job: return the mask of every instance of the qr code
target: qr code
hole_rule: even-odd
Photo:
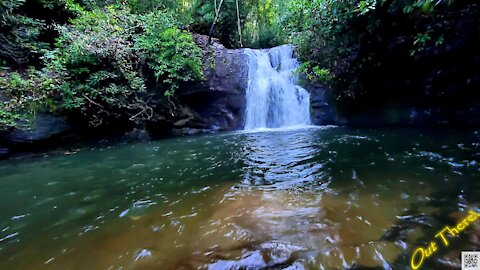
[[[462,250],[462,270],[480,270],[480,252],[463,252]]]

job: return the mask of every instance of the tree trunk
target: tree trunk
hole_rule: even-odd
[[[237,17],[237,21],[239,37],[239,41],[240,47],[243,47],[242,40],[242,34],[241,25],[240,16],[238,0],[236,0]]]
[[[215,29],[215,26],[219,16],[222,4],[223,4],[224,0],[221,0],[219,4],[219,6],[216,12],[216,14],[213,22],[209,32],[209,36],[207,45],[208,47],[211,43],[211,38]]]

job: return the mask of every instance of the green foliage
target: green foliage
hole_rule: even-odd
[[[57,26],[60,34],[56,44],[58,48],[46,54],[44,58],[48,71],[54,74],[59,78],[58,92],[56,94],[57,104],[54,109],[58,110],[79,111],[89,117],[92,125],[101,125],[105,118],[121,117],[116,113],[125,110],[130,114],[135,114],[128,109],[134,106],[136,110],[143,106],[139,94],[145,91],[143,79],[139,76],[138,55],[133,48],[133,37],[135,33],[136,17],[131,15],[127,10],[119,10],[108,6],[104,13],[100,10],[88,11],[80,10],[82,15],[71,21],[72,25],[66,26]]]
[[[48,98],[55,90],[55,79],[47,75],[32,68],[27,73],[27,75],[23,76],[16,72],[11,72],[0,76],[0,129],[16,127],[22,122],[19,121],[28,119],[28,115],[32,114],[38,109],[42,109],[42,104],[46,104]],[[21,124],[26,124],[24,120]]]
[[[414,40],[413,45],[414,45],[410,52],[410,55],[413,56],[417,53],[423,50],[428,42],[431,41],[432,37],[430,35],[431,31],[427,31],[426,33],[420,33],[416,35]]]
[[[181,13],[183,5],[188,5],[189,1],[187,0],[131,0],[127,1],[117,0],[66,0],[69,10],[73,11],[73,12],[81,10],[90,10],[90,11],[107,6],[119,6],[127,7],[132,13],[139,14],[144,14],[155,11],[160,10],[169,12],[174,13]]]
[[[242,42],[245,47],[258,48],[268,48],[286,43],[286,34],[283,30],[280,24],[281,16],[286,10],[286,2],[277,0],[245,0],[239,2],[239,10],[242,29]],[[220,13],[219,19],[214,33],[214,37],[219,38],[222,43],[229,47],[240,47],[237,20],[236,5],[235,0],[224,0]],[[207,0],[196,0],[191,10],[191,28],[196,32],[204,34],[208,34],[215,16],[215,1]],[[218,6],[221,0],[216,0]]]
[[[454,0],[439,0],[435,1],[431,0],[414,0],[416,1],[411,1],[403,4],[403,12],[407,14],[409,14],[417,12],[429,13],[434,11],[435,7],[441,5],[450,5],[452,4]]]
[[[135,41],[135,49],[139,51],[147,64],[155,73],[155,77],[164,84],[171,86],[166,92],[167,95],[171,95],[178,87],[180,82],[203,79],[203,72],[201,63],[202,55],[202,51],[194,43],[191,34],[181,31],[174,25],[174,21],[172,17],[162,13],[157,12],[155,13],[149,13],[140,17],[140,21],[142,22],[143,34],[138,36]]]
[[[374,10],[375,10],[377,2],[376,0],[364,0],[360,1],[355,10],[355,11],[359,13],[359,15],[365,15],[370,12]]]
[[[89,11],[77,9],[81,15],[71,21],[71,25],[57,27],[60,35],[56,44],[57,48],[44,56],[48,71],[59,78],[58,91],[56,95],[57,103],[56,110],[79,111],[89,117],[91,125],[101,125],[107,119],[127,118],[133,121],[148,119],[152,116],[152,109],[148,103],[145,81],[149,79],[147,75],[151,69],[157,81],[165,91],[165,95],[172,95],[180,82],[203,79],[201,64],[201,51],[194,43],[191,35],[179,30],[172,15],[158,11],[140,15],[133,14],[126,8],[118,8],[114,6],[108,6],[104,10],[96,9]]]
[[[25,0],[6,0],[0,2],[0,58],[1,58],[15,64],[24,64],[28,62],[30,53],[38,51],[45,48],[46,44],[37,40],[41,30],[45,25],[44,21],[26,16],[22,14],[21,9],[25,4]]]
[[[351,51],[353,37],[343,34],[347,29],[346,23],[358,14],[354,11],[358,8],[355,0],[344,0],[340,1],[334,0],[318,0],[314,1],[298,0],[291,0],[289,6],[288,12],[283,21],[285,27],[291,34],[290,39],[296,44],[301,57],[305,61],[310,61],[312,65],[316,65],[328,68],[337,60],[343,57]]]
[[[331,79],[331,75],[330,70],[323,68],[321,68],[317,66],[316,65],[313,69],[313,72],[318,80],[323,82],[327,82]]]
[[[30,65],[39,65],[39,58],[43,53],[44,50],[49,49],[52,44],[55,33],[52,26],[56,22],[60,21],[65,22],[70,15],[66,8],[66,0],[3,0],[0,3],[0,60],[5,61],[8,66],[23,69]]]
[[[181,12],[182,2],[177,0],[154,0],[156,1],[148,0],[131,0],[133,1],[128,1],[128,5],[133,12],[142,14],[145,13],[151,12],[157,10],[166,10],[170,12]]]
[[[332,80],[332,75],[329,69],[323,68],[318,67],[320,66],[314,66],[312,67],[310,62],[306,62],[302,63],[299,67],[297,71],[297,73],[302,73],[306,75],[308,79],[312,81],[316,80],[320,81],[324,83],[328,83]]]
[[[88,9],[70,0],[66,2],[67,9],[77,16],[69,24],[56,26],[59,36],[56,41],[54,50],[43,50],[42,60],[45,66],[43,69],[32,69],[22,75],[14,72],[7,72],[0,79],[0,94],[2,98],[0,127],[13,126],[35,108],[41,106],[53,111],[61,112],[82,113],[93,126],[104,124],[109,120],[126,119],[133,121],[141,121],[152,117],[153,111],[149,103],[152,93],[146,93],[147,85],[158,90],[160,94],[172,95],[182,82],[203,79],[202,61],[202,52],[194,43],[191,35],[179,29],[179,23],[172,14],[158,11],[141,14],[132,13],[128,8],[115,6]]]
[[[290,0],[288,6],[288,10],[281,21],[283,26],[290,34],[289,38],[295,45],[302,61],[310,63],[312,67],[318,67],[318,76],[313,76],[315,68],[309,68],[312,78],[331,82],[336,89],[339,97],[354,97],[356,92],[362,92],[361,86],[357,85],[357,76],[360,70],[377,68],[383,61],[378,55],[379,47],[371,47],[373,51],[368,51],[372,43],[384,45],[392,30],[385,28],[391,17],[398,22],[402,21],[404,25],[403,29],[399,27],[395,34],[410,44],[406,51],[407,55],[414,57],[428,49],[443,46],[447,37],[441,32],[445,24],[442,13],[454,0],[395,0],[391,1],[381,0],[316,0],[312,1],[302,0]],[[320,70],[331,71],[332,75],[328,74],[329,80],[325,80],[327,73]]]

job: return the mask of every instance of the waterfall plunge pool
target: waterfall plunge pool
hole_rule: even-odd
[[[42,157],[23,157],[0,162],[0,269],[309,269],[408,269],[410,256],[415,247],[428,245],[436,232],[445,226],[458,223],[469,209],[478,209],[480,197],[480,131],[437,129],[356,129],[329,127],[259,132],[242,132],[181,138],[100,148],[84,148],[66,155],[51,153]],[[453,240],[448,248],[443,248],[425,263],[424,269],[451,269],[459,266],[460,250],[479,248],[480,224],[475,224]]]

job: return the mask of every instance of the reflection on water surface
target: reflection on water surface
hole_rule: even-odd
[[[416,246],[427,245],[438,230],[461,219],[466,208],[478,209],[480,190],[479,172],[480,150],[480,132],[472,131],[393,129],[357,130],[331,127],[249,133],[236,133],[172,139],[155,142],[83,150],[68,156],[58,155],[39,158],[18,158],[0,163],[0,269],[320,269],[408,269],[410,254]],[[480,248],[480,224],[476,224],[426,262],[425,267],[433,269],[454,269],[459,267],[459,250]]]

